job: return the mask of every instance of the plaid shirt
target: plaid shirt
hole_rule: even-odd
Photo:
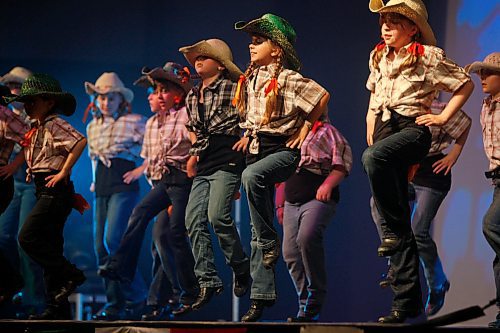
[[[85,137],[73,128],[69,123],[54,114],[47,117],[43,123],[36,121],[32,125],[35,131],[30,140],[27,148],[25,148],[25,156],[28,167],[28,182],[32,173],[41,172],[60,171],[64,165],[69,154],[76,144]]]
[[[186,126],[188,119],[187,113],[185,107],[177,110],[172,109],[164,114],[157,113],[148,120],[146,124],[146,131],[142,148],[141,155],[148,163],[148,167],[145,171],[147,178],[151,180],[160,180],[164,174],[169,172],[168,166],[172,166],[187,173],[187,161],[189,158],[189,151],[191,144]]]
[[[291,70],[283,69],[278,76],[278,84],[280,88],[277,104],[277,110],[273,111],[269,124],[261,125],[262,117],[265,113],[266,105],[265,89],[274,72],[275,64],[267,66],[261,66],[255,69],[252,74],[247,85],[247,111],[245,117],[245,121],[239,125],[247,129],[246,136],[250,135],[254,138],[250,149],[250,153],[256,154],[258,150],[257,132],[271,135],[290,136],[302,126],[306,117],[318,103],[325,94],[326,90],[314,81],[304,77],[300,74]]]
[[[298,167],[306,169],[316,174],[327,176],[332,170],[335,165],[342,165],[345,169],[348,175],[352,168],[352,152],[348,142],[334,126],[328,123],[322,123],[314,132],[310,131],[303,143],[301,150],[301,159]]]
[[[483,101],[480,121],[482,128],[484,148],[486,154],[490,162],[489,165],[489,171],[493,170],[500,166],[500,141],[498,137],[500,134],[499,130],[500,126],[500,98],[493,100],[491,95]]]
[[[471,118],[466,113],[459,109],[443,126],[431,126],[429,127],[432,137],[431,147],[427,156],[435,155],[441,152],[452,144],[452,142],[460,137],[471,125]],[[440,114],[446,105],[446,103],[441,103],[434,101],[431,106],[431,112],[434,114]]]
[[[463,84],[470,80],[470,76],[460,67],[445,57],[443,50],[433,46],[425,45],[424,55],[419,58],[416,67],[406,68],[400,72],[400,68],[408,54],[407,48],[410,44],[400,50],[392,62],[388,59],[389,47],[385,48],[378,70],[372,68],[372,61],[375,51],[370,54],[370,74],[366,86],[372,93],[370,100],[369,109],[377,114],[382,113],[382,120],[387,121],[390,117],[389,108],[404,116],[415,117],[428,113],[432,102],[437,96],[439,90],[453,92],[460,88]]]
[[[239,127],[239,113],[237,109],[231,105],[235,94],[237,84],[220,76],[220,77],[203,90],[203,96],[205,112],[203,122],[200,118],[198,106],[201,84],[192,88],[186,98],[186,103],[189,120],[186,126],[190,132],[195,132],[197,140],[193,145],[190,151],[190,155],[200,155],[200,152],[204,150],[208,147],[210,135],[217,134],[223,135],[240,136],[241,129]]]
[[[0,105],[0,165],[4,165],[8,164],[9,158],[14,148],[15,143],[20,143],[24,139],[24,135],[28,130],[29,127],[25,121],[18,115],[6,107]]]
[[[89,156],[93,161],[98,159],[107,167],[111,167],[111,158],[120,158],[135,162],[140,156],[141,149],[145,128],[145,118],[137,114],[126,114],[117,118],[106,116],[94,118],[87,127]]]

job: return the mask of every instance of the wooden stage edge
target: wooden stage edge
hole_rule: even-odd
[[[169,333],[278,333],[286,332],[295,333],[358,333],[399,332],[404,333],[423,332],[427,333],[438,332],[455,332],[459,333],[480,332],[492,332],[492,330],[485,327],[469,327],[465,326],[453,327],[433,327],[423,324],[416,324],[412,325],[400,324],[385,325],[374,323],[298,323],[276,322],[243,323],[239,322],[173,321],[157,321],[153,322],[137,321],[115,321],[111,322],[99,321],[38,321],[16,320],[0,320],[0,333],[41,333],[45,332],[58,333],[156,333],[164,332]]]

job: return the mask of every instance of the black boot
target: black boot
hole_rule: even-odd
[[[378,320],[379,323],[403,323],[409,318],[413,318],[417,317],[420,313],[421,312],[416,310],[414,311],[406,311],[392,310],[389,315],[381,317]]]
[[[247,312],[241,319],[242,322],[254,322],[261,318],[261,317],[263,313],[264,307],[269,307],[275,304],[275,300],[265,300],[257,299],[255,300],[251,300],[251,303],[250,308]]]
[[[450,285],[449,281],[445,281],[441,287],[430,291],[428,297],[425,309],[426,315],[429,316],[435,315],[443,306],[446,292],[450,289]]]
[[[218,287],[201,287],[198,295],[197,298],[191,306],[194,310],[197,310],[210,301],[214,294],[217,295],[221,294],[223,290],[223,289],[222,285]]]
[[[264,266],[267,269],[273,269],[280,255],[280,243],[277,239],[273,247],[267,249],[263,249],[262,252],[262,262]]]
[[[384,238],[381,243],[377,250],[379,258],[380,257],[389,257],[395,254],[401,247],[403,242],[402,239],[398,238]]]
[[[46,309],[43,313],[36,315],[30,315],[28,319],[31,320],[72,320],[71,307],[68,301],[64,301],[66,302],[48,304]]]
[[[69,280],[64,283],[59,289],[54,292],[54,301],[58,303],[66,301],[69,296],[77,289],[77,287],[84,283],[86,279],[83,273],[83,272],[79,271]]]
[[[235,296],[240,297],[244,296],[247,292],[250,286],[251,278],[249,273],[245,273],[247,274],[235,275],[235,281],[234,288],[233,293],[234,291]]]

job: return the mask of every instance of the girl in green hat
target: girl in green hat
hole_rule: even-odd
[[[294,48],[295,32],[291,25],[284,19],[272,14],[266,14],[260,18],[247,22],[239,22],[235,24],[235,29],[248,32],[252,38],[249,47],[251,61],[250,66],[240,78],[234,103],[238,107],[242,120],[240,126],[246,130],[243,138],[235,144],[234,149],[247,151],[247,166],[242,175],[242,182],[247,195],[252,226],[251,254],[251,274],[253,281],[251,288],[251,305],[249,311],[242,317],[242,321],[257,321],[262,315],[264,307],[273,305],[276,299],[274,268],[280,254],[280,241],[273,225],[274,215],[274,184],[285,181],[296,171],[300,158],[300,148],[313,124],[321,114],[325,113],[329,95],[325,89],[311,79],[305,78],[297,72],[300,68],[300,62]]]

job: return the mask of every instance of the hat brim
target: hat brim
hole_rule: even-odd
[[[435,36],[431,27],[425,18],[420,15],[404,3],[394,4],[396,5],[385,6],[381,0],[370,0],[369,7],[370,11],[381,14],[382,13],[397,13],[402,15],[406,17],[416,24],[420,30],[421,36],[421,43],[428,45],[435,46],[437,43]]]
[[[185,58],[191,65],[191,66],[195,67],[195,61],[198,56],[204,56],[213,59],[217,61],[228,70],[229,76],[232,81],[238,81],[241,74],[242,76],[242,71],[229,59],[224,58],[222,54],[215,48],[204,40],[193,45],[179,48],[179,51],[184,54]]]
[[[175,76],[169,72],[165,71],[162,67],[157,67],[151,70],[148,70],[145,66],[142,71],[142,74],[146,75],[152,79],[155,80],[166,80],[171,82],[177,85],[187,93],[191,90],[192,86],[191,80],[188,80],[188,81],[184,83],[180,82],[177,76]]]
[[[22,84],[22,83],[26,80],[21,77],[11,74],[12,73],[8,73],[1,77],[0,78],[0,82],[3,83],[10,83],[10,82]]]
[[[70,116],[74,114],[76,109],[76,101],[75,97],[71,94],[66,92],[57,93],[53,92],[39,92],[35,93],[30,93],[18,95],[12,95],[15,97],[5,98],[6,103],[11,103],[16,101],[24,103],[29,100],[35,97],[40,96],[46,96],[55,99],[55,107],[58,113],[60,113],[66,116]]]
[[[125,87],[115,88],[102,88],[96,87],[93,83],[89,82],[85,82],[85,87],[86,93],[90,95],[99,94],[107,94],[113,92],[117,92],[122,94],[127,102],[130,103],[133,101],[134,97],[134,93],[129,89]]]
[[[138,86],[145,88],[149,88],[154,86],[153,82],[149,79],[147,75],[143,75],[140,77],[135,81],[134,81],[133,85]]]
[[[297,71],[301,70],[301,64],[298,56],[294,47],[283,34],[279,29],[275,29],[267,20],[260,18],[248,22],[240,21],[235,23],[234,28],[238,30],[244,31],[250,34],[254,34],[261,35],[272,40],[274,42],[281,47],[285,55],[285,60],[288,66],[287,67],[292,70]],[[276,36],[280,36],[280,38],[276,38]]]
[[[12,94],[9,88],[5,87],[7,86],[0,85],[0,105],[5,106],[9,105],[8,104],[8,100],[11,98],[15,97],[17,95]]]
[[[478,73],[481,69],[485,69],[493,71],[498,72],[500,73],[500,67],[485,63],[483,62],[477,61],[465,66],[465,71],[468,73]]]

